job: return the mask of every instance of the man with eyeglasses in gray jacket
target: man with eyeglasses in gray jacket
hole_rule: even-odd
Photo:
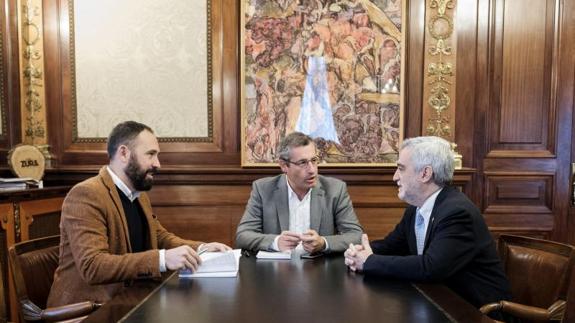
[[[236,232],[236,247],[253,251],[258,250],[288,252],[294,249],[313,254],[345,251],[350,243],[357,243],[361,240],[362,228],[355,214],[345,183],[337,179],[318,175],[319,158],[312,138],[300,132],[294,132],[283,138],[279,148],[279,165],[283,174],[254,181],[250,198]]]

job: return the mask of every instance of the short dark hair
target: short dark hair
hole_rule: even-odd
[[[107,144],[107,150],[109,159],[113,158],[119,146],[125,145],[131,148],[131,146],[135,138],[143,131],[148,131],[153,134],[153,130],[148,126],[144,124],[134,121],[125,121],[115,126],[108,137]]]
[[[292,132],[283,139],[280,144],[279,149],[279,159],[285,161],[289,161],[290,157],[290,152],[291,148],[303,147],[309,145],[310,143],[314,143],[313,139],[309,136],[300,132]]]

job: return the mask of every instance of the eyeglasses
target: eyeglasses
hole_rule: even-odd
[[[310,163],[315,166],[317,166],[318,165],[320,161],[320,157],[316,156],[314,156],[314,157],[308,160],[309,159],[304,159],[294,162],[291,161],[286,159],[282,159],[284,162],[295,165],[296,166],[302,168],[307,168],[307,167]]]

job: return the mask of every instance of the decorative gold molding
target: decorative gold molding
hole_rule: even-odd
[[[3,28],[0,25],[0,137],[5,135],[7,130],[7,107],[5,83],[4,58]]]
[[[462,157],[455,150],[456,144],[454,143],[455,111],[454,101],[455,95],[456,44],[456,36],[454,24],[456,0],[426,0],[426,11],[425,64],[427,71],[424,76],[424,95],[427,99],[422,110],[424,123],[422,133],[442,137],[451,142],[457,158],[456,167],[461,169]]]
[[[158,137],[158,142],[173,143],[187,143],[191,142],[196,143],[214,143],[213,84],[212,41],[212,0],[204,0],[206,3],[206,19],[207,71],[207,137]],[[72,126],[72,143],[105,143],[108,138],[102,137],[80,137],[78,133],[78,117],[77,94],[76,81],[75,38],[74,0],[68,0],[69,14],[68,20],[69,26],[69,53],[71,74]]]
[[[15,235],[16,241],[20,241],[21,229],[20,209],[20,207],[19,203],[15,202],[13,202],[14,222]]]
[[[18,14],[20,41],[20,69],[21,99],[22,131],[23,143],[37,145],[47,145],[46,122],[44,66],[43,58],[44,54],[43,37],[43,23],[42,0],[18,0]]]

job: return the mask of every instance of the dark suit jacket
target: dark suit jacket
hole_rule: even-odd
[[[250,198],[243,216],[237,229],[236,238],[236,247],[252,250],[268,250],[275,237],[283,231],[289,229],[289,208],[287,183],[285,174],[266,178],[254,181]],[[316,231],[325,238],[329,245],[330,251],[343,252],[350,243],[360,243],[362,229],[355,214],[344,182],[334,178],[326,177],[319,175],[316,186],[312,188],[310,207],[310,228]]]
[[[149,235],[150,250],[136,253],[131,252],[128,226],[118,191],[110,175],[104,166],[98,175],[74,186],[65,199],[63,205],[60,226],[61,239],[59,257],[59,265],[56,270],[48,301],[48,306],[58,306],[87,300],[101,302],[107,301],[123,286],[125,281],[144,278],[160,278],[158,249],[164,248],[168,249],[187,244],[196,249],[200,242],[181,239],[165,230],[153,213],[150,201],[146,193],[142,193],[138,199],[147,221]]]
[[[423,254],[418,256],[414,228],[416,207],[411,206],[407,208],[401,221],[385,239],[371,242],[374,254],[367,258],[363,270],[366,275],[379,275],[419,282],[442,282],[476,307],[492,302],[510,298],[510,287],[495,248],[495,244],[479,210],[467,197],[456,188],[447,186],[442,189],[435,202],[428,227]]]

